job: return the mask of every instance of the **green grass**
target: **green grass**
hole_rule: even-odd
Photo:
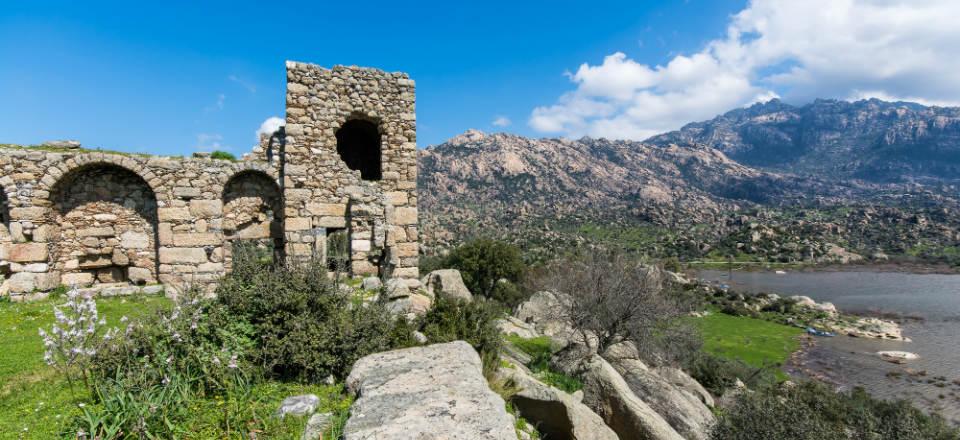
[[[555,350],[555,344],[549,336],[542,336],[534,338],[524,338],[514,335],[507,335],[506,340],[522,351],[531,356],[531,361],[526,365],[539,381],[569,393],[582,389],[582,382],[578,379],[552,370],[549,365],[550,358]]]
[[[54,322],[52,306],[65,300],[61,298],[27,303],[0,302],[0,374],[0,439],[41,439],[76,438],[75,433],[68,432],[75,418],[83,414],[82,405],[88,409],[95,409],[96,405],[81,384],[75,384],[72,390],[63,376],[42,361],[43,347],[37,328],[48,328]],[[320,412],[335,413],[335,429],[341,429],[353,400],[346,396],[341,385],[310,385],[268,381],[255,384],[246,395],[233,399],[227,399],[221,396],[193,400],[187,412],[188,417],[177,424],[186,439],[243,438],[253,431],[260,439],[298,439],[308,419],[292,417],[281,420],[271,417],[281,401],[292,395],[311,393],[321,397]],[[172,305],[171,301],[161,296],[136,296],[97,299],[98,311],[112,325],[120,326],[119,321],[123,315],[133,319]]]
[[[65,379],[43,363],[43,345],[37,330],[41,327],[48,328],[54,322],[52,306],[65,300],[61,298],[27,303],[0,302],[0,391],[0,439],[13,438],[36,439],[58,438],[61,431],[81,411],[78,405],[88,403],[86,392],[77,385],[73,391],[68,387]],[[107,318],[108,325],[120,326],[119,321],[122,316],[134,317],[141,316],[157,308],[169,306],[170,301],[163,297],[134,297],[98,299],[100,316]]]
[[[739,317],[717,313],[695,320],[703,335],[704,349],[709,353],[729,359],[739,360],[753,367],[758,368],[774,365],[781,366],[788,360],[791,354],[800,348],[799,336],[803,333],[802,329],[747,317]],[[785,373],[777,369],[778,378],[786,379]]]

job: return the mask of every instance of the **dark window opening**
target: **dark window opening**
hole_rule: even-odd
[[[338,272],[347,272],[349,268],[347,266],[350,260],[349,240],[348,231],[344,228],[330,228],[326,230],[326,261],[328,270]]]
[[[9,203],[5,193],[0,192],[0,224],[9,227],[10,222],[9,207]]]
[[[341,158],[350,169],[360,171],[362,180],[378,180],[382,179],[381,160],[381,148],[380,135],[376,124],[363,120],[349,120],[336,132],[337,144],[337,151]]]

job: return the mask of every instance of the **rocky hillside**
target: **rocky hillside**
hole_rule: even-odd
[[[847,247],[867,256],[926,252],[941,255],[943,246],[956,246],[955,224],[960,224],[954,201],[916,185],[866,183],[859,181],[834,181],[759,169],[738,163],[719,150],[701,145],[653,145],[645,143],[599,139],[531,139],[513,135],[469,131],[442,144],[419,151],[419,182],[422,236],[428,254],[480,234],[519,243],[528,254],[545,257],[555,256],[559,249],[590,243],[612,243],[656,257],[678,257],[685,260],[745,254],[750,258],[781,261],[858,259],[844,252]]]
[[[730,111],[709,121],[691,123],[676,131],[653,137],[648,142],[660,145],[679,143],[699,143],[718,149],[742,164],[795,173],[809,173],[830,178],[855,178],[878,182],[899,182],[960,183],[960,108],[929,107],[909,102],[887,102],[875,99],[852,102],[832,100],[819,100],[807,105],[796,107],[775,99],[768,102]]]

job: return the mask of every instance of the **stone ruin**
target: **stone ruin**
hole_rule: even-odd
[[[106,295],[165,287],[174,291],[195,285],[211,291],[217,280],[230,270],[232,250],[239,242],[251,242],[273,251],[274,257],[293,263],[319,259],[339,262],[349,275],[399,281],[411,288],[418,286],[417,176],[414,81],[403,73],[390,73],[368,68],[336,66],[331,69],[305,63],[287,62],[286,126],[262,138],[258,147],[238,161],[215,159],[203,154],[188,158],[115,153],[65,148],[0,146],[0,271],[4,279],[1,293],[16,299],[39,297],[61,285],[96,289]]]

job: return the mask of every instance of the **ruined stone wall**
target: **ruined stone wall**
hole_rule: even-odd
[[[181,158],[114,154],[94,152],[50,152],[27,148],[1,148],[0,153],[0,185],[9,202],[10,224],[0,232],[0,262],[5,262],[7,274],[3,289],[14,295],[42,294],[62,284],[84,286],[114,282],[140,284],[159,282],[174,290],[196,285],[209,287],[225,273],[223,200],[225,185],[236,175],[255,172],[273,179],[277,193],[278,170],[268,164],[254,161],[235,162],[205,158]]]
[[[303,63],[287,62],[287,104],[284,190],[286,223],[285,228],[288,257],[297,259],[325,253],[325,236],[332,230],[348,228],[350,237],[351,271],[355,274],[370,274],[407,280],[415,286],[418,275],[418,233],[417,226],[415,92],[414,82],[404,73],[389,73],[373,69],[339,66],[329,69]],[[359,170],[351,169],[337,151],[337,131],[351,120],[367,121],[374,125],[380,137],[380,180],[364,180]]]
[[[418,286],[418,250],[414,82],[405,74],[353,67],[326,68],[288,61],[286,135],[265,136],[258,147],[240,163],[203,157],[183,158],[68,150],[54,150],[9,146],[0,148],[0,273],[3,277],[0,295],[37,296],[60,285],[140,285],[158,282],[175,290],[197,285],[209,289],[230,269],[232,244],[248,240],[277,250],[275,257],[294,263],[327,256],[327,234],[345,232],[348,236],[351,275],[401,279],[408,287]],[[353,138],[352,130],[342,129],[349,121],[364,138]]]

